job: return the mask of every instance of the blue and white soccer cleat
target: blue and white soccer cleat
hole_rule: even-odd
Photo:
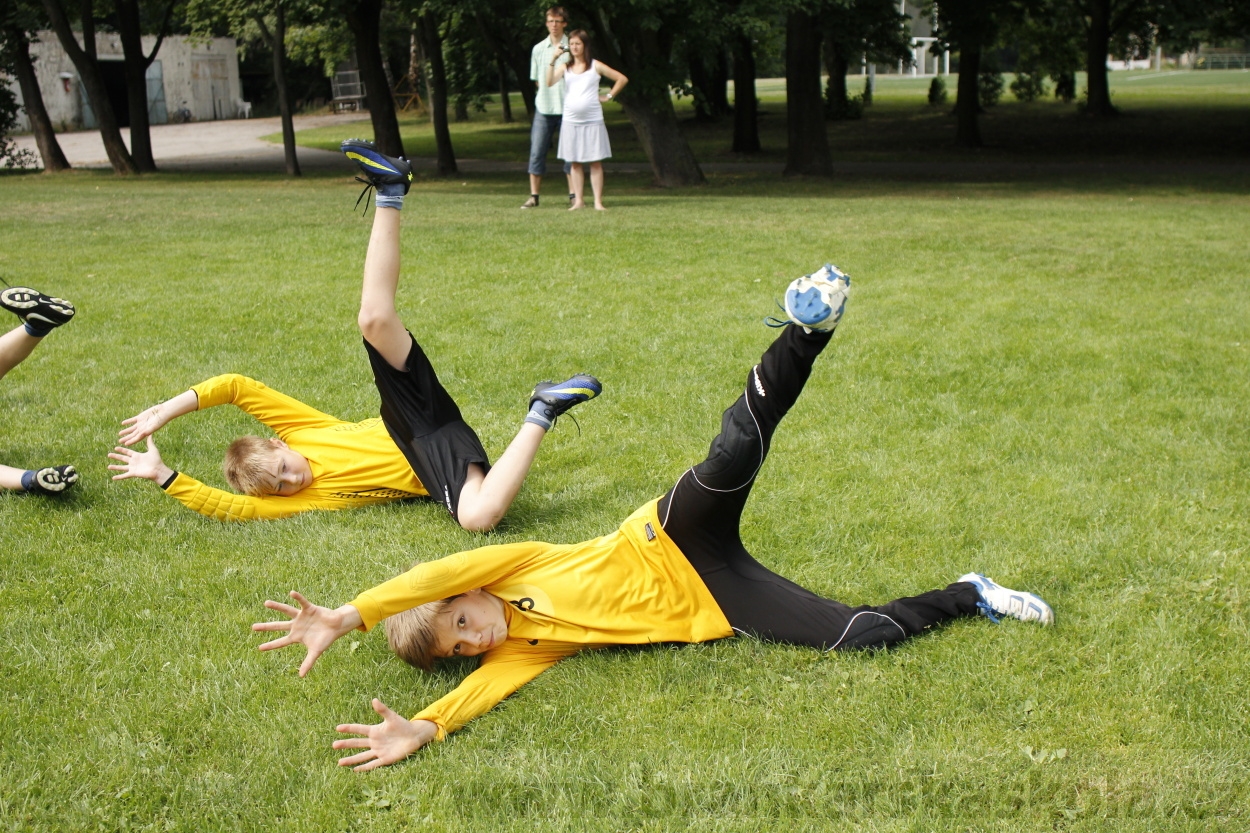
[[[806,331],[833,332],[842,317],[849,292],[850,278],[831,264],[826,264],[821,270],[794,280],[785,293],[784,306],[788,319]]]
[[[970,583],[975,586],[981,599],[978,605],[984,615],[994,621],[998,621],[997,616],[1011,617],[1026,622],[1035,621],[1045,626],[1053,624],[1054,616],[1052,608],[1037,595],[1000,586],[985,576],[977,573],[969,573],[960,577],[957,581]]]

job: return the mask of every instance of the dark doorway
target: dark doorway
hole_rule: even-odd
[[[120,60],[99,60],[100,71],[107,91],[108,97],[119,126],[130,127],[129,117],[128,96],[126,86],[124,68],[124,62]]]

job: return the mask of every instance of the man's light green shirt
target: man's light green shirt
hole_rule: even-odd
[[[563,98],[564,84],[559,82],[553,86],[546,86],[547,70],[558,52],[548,36],[534,46],[531,55],[531,79],[537,82],[535,106],[538,113],[549,115],[561,115],[563,111]],[[558,58],[558,63],[567,63],[569,59],[567,34],[560,40],[566,51]]]

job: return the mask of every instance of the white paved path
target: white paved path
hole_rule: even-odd
[[[280,132],[281,126],[279,117],[213,121],[173,125],[156,125],[151,127],[153,154],[159,170],[261,171],[285,172],[285,160],[282,146],[264,141],[261,137]],[[58,134],[57,138],[70,164],[77,168],[111,168],[98,130]],[[339,115],[295,116],[295,130],[335,124],[343,124],[348,137],[354,122],[368,121],[368,113],[350,113]],[[336,152],[298,148],[298,158],[302,170],[342,169],[342,156]],[[18,148],[28,148],[38,154],[33,135],[16,137]],[[129,129],[122,128],[122,135],[129,147]]]

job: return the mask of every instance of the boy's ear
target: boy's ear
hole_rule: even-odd
[[[279,449],[284,449],[288,447],[285,442],[278,438],[270,438],[268,442],[272,448]]]

